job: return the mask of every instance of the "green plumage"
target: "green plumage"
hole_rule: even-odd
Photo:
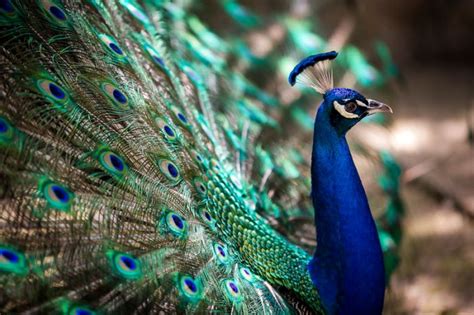
[[[278,290],[282,288],[320,314],[323,310],[306,268],[313,245],[297,234],[312,222],[312,209],[309,204],[308,163],[302,156],[307,129],[284,118],[289,109],[298,120],[306,120],[307,109],[293,110],[252,83],[231,61],[240,57],[239,50],[213,33],[197,18],[175,3],[164,1],[90,1],[86,2],[37,0],[23,2],[7,1],[10,7],[0,9],[0,80],[0,310],[6,313],[27,312],[50,312],[83,314],[178,313],[291,313],[293,308],[290,298],[282,297]],[[248,29],[262,22],[234,1],[221,1],[222,7]],[[390,212],[383,224],[387,230],[397,224],[398,189],[388,191]],[[394,161],[383,155],[382,162],[389,164],[383,183],[396,183],[400,172],[393,172]],[[274,145],[267,141],[276,132],[281,133],[281,141],[273,137]],[[293,135],[282,134],[280,130],[292,130]],[[306,34],[306,40],[320,39]]]

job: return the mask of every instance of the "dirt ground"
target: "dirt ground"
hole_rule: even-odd
[[[394,104],[395,114],[390,145],[405,168],[403,193],[407,209],[404,221],[404,236],[401,252],[401,264],[392,278],[386,299],[385,314],[474,314],[474,151],[472,141],[472,132],[469,138],[469,124],[472,131],[474,116],[474,96],[472,71],[461,68],[419,67],[413,66],[405,75],[407,82],[400,92],[398,102]]]

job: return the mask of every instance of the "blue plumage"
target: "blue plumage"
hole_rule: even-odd
[[[312,198],[316,210],[315,221],[317,229],[317,251],[308,266],[312,281],[319,293],[325,307],[329,314],[381,314],[385,287],[383,257],[374,221],[372,217],[365,192],[352,159],[345,136],[346,132],[369,113],[370,107],[358,106],[358,110],[368,112],[357,118],[345,118],[335,108],[335,103],[354,102],[364,99],[358,92],[348,89],[335,88],[327,92],[317,114],[314,129],[312,164]]]
[[[288,82],[293,86],[296,82],[296,80],[297,76],[301,73],[308,67],[312,66],[321,61],[328,60],[332,60],[336,58],[338,54],[335,50],[330,52],[322,53],[314,55],[309,56],[301,60],[294,68],[291,72],[288,78]]]

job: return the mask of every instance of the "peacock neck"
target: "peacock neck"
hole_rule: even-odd
[[[366,195],[355,166],[344,133],[337,130],[331,125],[331,108],[323,103],[318,112],[315,123],[312,158],[312,197],[315,210],[315,223],[317,231],[317,250],[309,264],[308,268],[313,284],[317,289],[326,311],[330,314],[363,314],[367,315],[380,314],[382,310],[384,293],[384,276],[383,257],[374,221],[371,215]]]

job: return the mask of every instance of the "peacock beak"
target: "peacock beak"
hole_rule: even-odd
[[[369,116],[370,115],[380,112],[384,112],[393,114],[393,111],[391,107],[385,104],[375,100],[369,99],[368,100],[368,108],[367,112]]]

